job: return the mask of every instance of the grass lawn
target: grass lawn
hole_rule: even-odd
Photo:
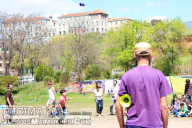
[[[18,103],[17,107],[21,106],[42,107],[44,108],[47,102],[48,98],[48,87],[43,85],[43,83],[42,82],[38,83],[37,82],[35,83],[27,84],[19,86],[19,88],[15,87],[14,87],[13,91],[13,95],[14,101]],[[71,99],[67,101],[66,106],[67,106],[69,111],[84,111],[91,112],[96,114],[96,109],[95,98],[93,95],[93,93],[88,93],[86,98],[83,94],[80,95],[76,93],[69,93],[68,92],[67,97]],[[110,102],[111,98],[106,95],[104,97],[103,95],[104,107],[103,112],[109,113]],[[0,104],[5,104],[5,96],[3,95],[1,96],[0,97]],[[172,94],[168,95],[168,102],[170,103],[172,98]],[[58,100],[59,99],[61,95],[57,91],[56,100]],[[19,98],[23,99],[21,100],[23,101],[19,101]],[[36,101],[37,99],[39,101]],[[57,86],[59,85],[54,85]],[[36,100],[35,99],[36,96]]]

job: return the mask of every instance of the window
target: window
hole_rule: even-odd
[[[106,27],[106,23],[105,21],[105,25]]]
[[[102,24],[103,26],[103,22],[102,20]]]
[[[117,26],[117,21],[116,24]]]
[[[61,35],[61,31],[59,31],[59,35]]]
[[[65,24],[63,24],[63,28],[65,28]]]
[[[59,23],[59,30],[61,26]]]
[[[94,25],[94,21],[92,21],[92,25]]]
[[[96,25],[98,25],[98,21],[96,21]]]
[[[107,29],[105,29],[105,32],[107,32]]]
[[[102,27],[102,32],[104,30]]]
[[[55,36],[55,33],[53,33],[53,36]]]
[[[92,28],[92,32],[94,32],[94,28]]]
[[[33,37],[33,34],[31,34],[31,37]]]
[[[99,28],[95,29],[98,31],[96,32],[99,32]]]
[[[63,31],[63,35],[66,35],[66,33],[67,32]]]

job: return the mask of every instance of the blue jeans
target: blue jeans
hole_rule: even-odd
[[[178,115],[179,110],[173,109],[173,112],[177,117]]]
[[[63,116],[62,117],[61,109],[60,108],[56,108],[57,112],[58,113],[53,112],[53,115],[58,117],[63,118],[67,115],[66,114],[65,112],[64,114],[66,107],[62,107],[63,112]]]
[[[186,117],[186,114],[180,114],[181,117]]]
[[[103,109],[103,100],[101,99],[102,100],[97,100],[96,98],[96,103],[97,113],[101,114]]]
[[[135,126],[131,126],[125,125],[125,128],[143,128],[145,127]]]

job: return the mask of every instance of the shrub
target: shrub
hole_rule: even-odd
[[[58,84],[53,85],[54,89],[55,87],[55,92],[58,93],[59,93],[61,89],[60,88],[60,83]]]
[[[8,82],[9,83],[10,83],[14,85],[18,85],[19,81],[19,78],[16,76],[0,76],[0,94],[4,94],[7,89]]]
[[[85,71],[86,80],[87,79],[96,79],[100,77],[101,75],[101,71],[100,67],[95,64],[91,64],[93,65],[88,65]]]
[[[64,71],[58,70],[54,73],[54,77],[55,83],[59,83],[60,81],[61,73]]]
[[[47,82],[52,82],[52,80],[53,78],[49,76],[45,76],[47,77],[44,77],[43,82],[44,80],[44,86],[45,86],[49,83]]]
[[[188,51],[192,56],[192,45],[188,50]]]
[[[121,77],[122,77],[124,73],[119,73],[121,74],[116,74],[112,77],[115,79],[121,79]]]
[[[64,71],[66,72],[62,72],[60,79],[60,80],[62,87],[64,83],[66,85],[68,82],[69,84],[70,78],[70,72],[68,71]]]
[[[104,71],[103,72],[103,76],[107,79],[111,78],[111,71],[110,70],[106,70]]]
[[[52,68],[50,67],[45,66],[44,64],[39,64],[41,65],[37,66],[37,69],[35,71],[35,77],[36,81],[42,81],[45,76],[51,76],[52,72]]]

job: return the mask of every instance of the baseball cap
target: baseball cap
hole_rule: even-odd
[[[48,81],[48,85],[53,83],[49,82]]]
[[[145,42],[139,42],[141,43],[137,43],[135,46],[135,50],[134,51],[136,55],[141,56],[146,56],[151,54],[151,45],[149,43]]]

